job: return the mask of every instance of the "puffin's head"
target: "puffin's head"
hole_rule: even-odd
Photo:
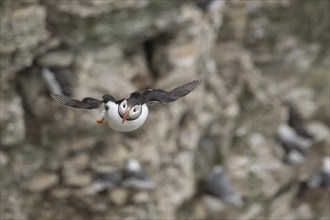
[[[138,118],[141,114],[142,112],[142,108],[141,104],[137,99],[133,98],[127,98],[129,99],[125,99],[119,104],[118,111],[121,117],[123,118],[122,123],[123,123],[127,120],[134,120]]]

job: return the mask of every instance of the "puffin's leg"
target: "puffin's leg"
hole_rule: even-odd
[[[101,119],[96,120],[97,125],[98,124],[102,124],[104,121],[104,117],[99,118]]]
[[[97,120],[96,121],[97,124],[101,124],[104,122],[104,118],[106,111],[106,109],[103,103],[102,106],[101,118]]]

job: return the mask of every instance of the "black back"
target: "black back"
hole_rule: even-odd
[[[188,83],[181,86],[175,88],[170,91],[166,91],[161,89],[150,89],[139,92],[135,92],[131,93],[130,98],[138,99],[141,104],[148,103],[146,104],[157,103],[161,103],[163,104],[175,101],[176,100],[187,95],[191,92],[198,87],[201,82],[201,80],[195,80],[193,81]]]

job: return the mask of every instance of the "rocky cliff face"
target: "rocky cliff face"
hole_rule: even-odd
[[[0,157],[1,179],[1,219],[124,219],[129,218],[152,219],[163,218],[206,219],[237,218],[241,219],[272,218],[329,219],[329,191],[323,188],[311,189],[305,185],[311,174],[321,168],[322,157],[329,155],[329,96],[328,92],[329,50],[325,49],[329,47],[329,2],[325,1],[318,3],[282,1],[266,3],[255,2],[193,1],[58,1],[47,0],[23,2],[6,0],[1,2],[1,89],[0,129],[1,133]],[[98,111],[80,111],[60,106],[49,97],[49,93],[55,91],[78,98],[89,96],[98,98],[106,92],[122,99],[135,90],[155,87],[169,89],[195,79],[203,79],[198,89],[183,99],[165,106],[153,105],[146,123],[138,130],[128,134],[115,132],[106,125],[99,126],[94,122],[100,116]],[[292,103],[306,123],[306,128],[314,137],[312,146],[303,150],[304,161],[294,165],[277,139],[278,128],[284,123],[282,113],[286,111],[283,101]],[[236,204],[204,194],[200,184],[214,166],[221,164],[234,188],[242,196],[242,204]],[[132,189],[119,184],[110,187],[117,171],[124,169],[128,160],[137,159],[156,187]],[[100,173],[107,173],[101,179],[109,185],[102,190],[95,190],[96,186],[100,187]],[[320,13],[325,19],[317,20]]]

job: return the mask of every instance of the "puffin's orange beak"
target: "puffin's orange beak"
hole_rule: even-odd
[[[123,117],[122,124],[126,121],[127,118],[130,111],[130,108],[128,108],[125,113]]]

